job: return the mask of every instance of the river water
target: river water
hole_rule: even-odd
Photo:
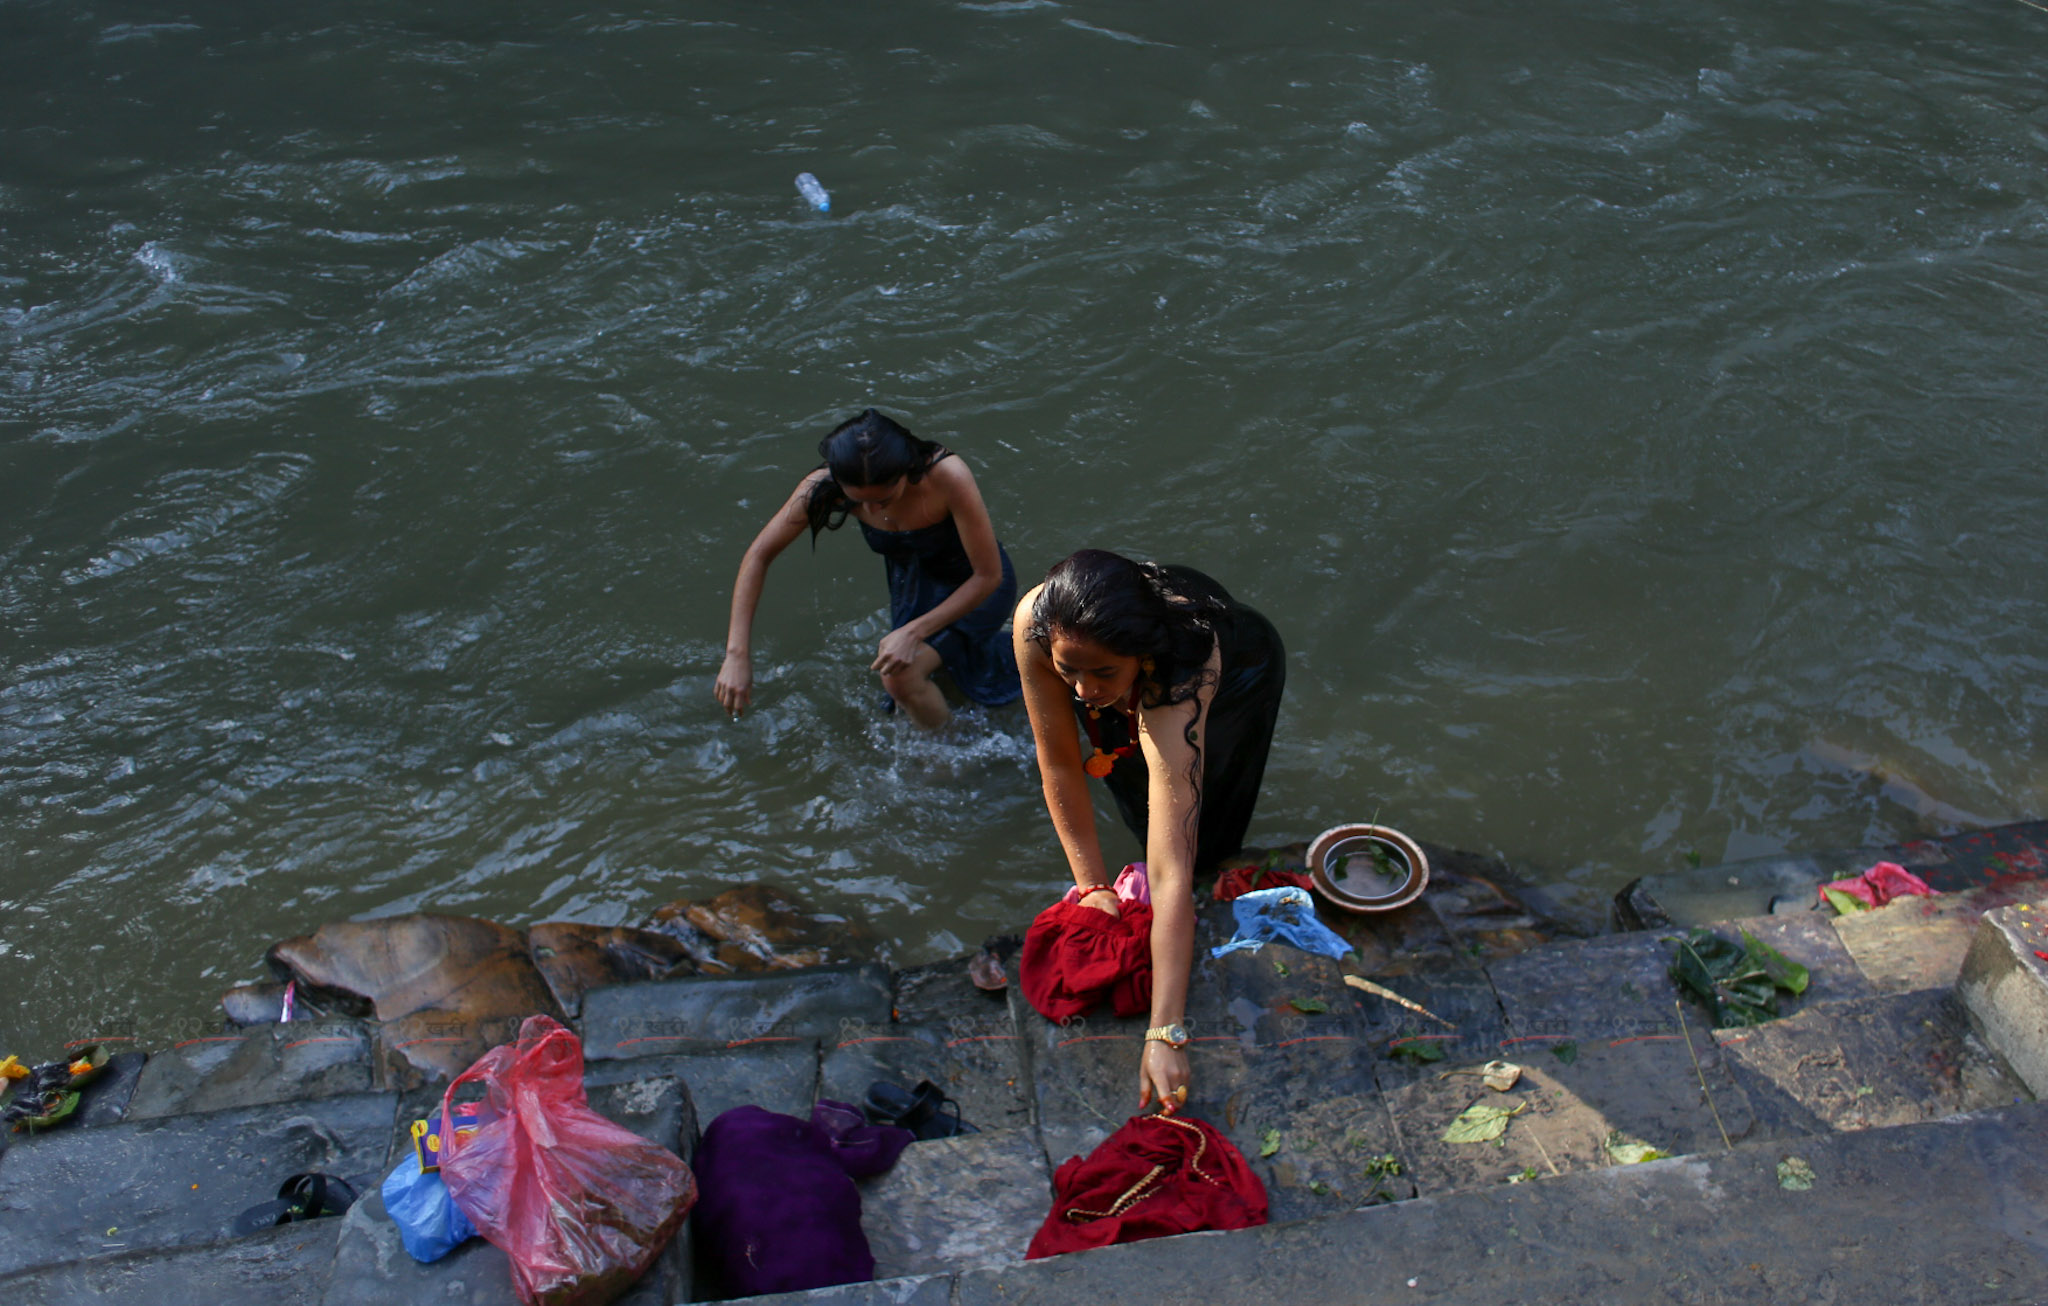
[[[944,955],[1024,920],[1064,878],[1018,709],[972,714],[934,740],[874,711],[882,568],[850,530],[777,562],[757,633],[758,710],[735,725],[712,702],[733,567],[834,421],[874,403],[968,458],[1025,582],[1084,544],[1201,566],[1274,619],[1290,647],[1289,691],[1253,839],[1270,845],[1372,815],[1432,841],[1496,853],[1584,913],[1634,875],[1776,851],[1852,845],[2043,814],[2047,672],[2048,13],[2015,0],[1371,5],[1007,1],[630,5],[0,1],[0,976],[13,996],[1,1053],[88,1034],[162,1037],[207,1024],[221,988],[257,974],[265,945],[330,919],[431,908],[509,920],[637,921],[657,904],[767,877],[873,923],[900,964]],[[834,192],[830,216],[808,213],[791,184],[807,168]]]

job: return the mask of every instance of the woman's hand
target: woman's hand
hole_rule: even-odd
[[[728,652],[714,684],[714,695],[723,708],[736,720],[750,705],[752,680],[750,654]]]
[[[1140,1074],[1141,1096],[1139,1107],[1141,1112],[1156,1099],[1163,1114],[1173,1115],[1185,1102],[1185,1091],[1190,1081],[1189,1065],[1185,1051],[1158,1040],[1147,1040],[1141,1057]]]
[[[1114,890],[1106,887],[1098,887],[1083,894],[1080,900],[1081,905],[1087,906],[1106,913],[1114,917],[1120,917],[1120,900]]]
[[[871,670],[884,674],[904,671],[910,668],[923,643],[923,639],[907,625],[893,630],[880,641],[876,658],[871,665]]]

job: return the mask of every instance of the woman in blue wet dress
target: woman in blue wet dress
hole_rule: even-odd
[[[735,582],[725,657],[713,690],[720,704],[736,718],[750,705],[752,689],[751,628],[770,563],[808,528],[813,537],[854,517],[870,547],[884,559],[889,591],[891,631],[880,641],[873,664],[890,701],[921,726],[934,729],[947,723],[951,712],[933,676],[943,668],[966,699],[987,706],[1007,705],[1022,694],[1011,641],[1002,629],[1015,602],[1016,582],[1010,559],[997,540],[975,479],[961,458],[940,444],[920,439],[872,407],[832,431],[818,446],[825,464],[808,475],[749,546]]]

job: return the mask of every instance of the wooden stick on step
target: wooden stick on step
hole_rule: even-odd
[[[1455,1024],[1431,1012],[1419,1004],[1386,987],[1359,976],[1347,974],[1343,977],[1347,985],[1393,1002],[1407,1009],[1427,1017],[1453,1030],[1457,1028]]]

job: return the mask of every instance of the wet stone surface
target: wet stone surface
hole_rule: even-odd
[[[1709,1037],[1695,1034],[1698,1065],[1679,1036],[1665,1035],[1529,1046],[1508,1059],[1523,1067],[1519,1082],[1505,1093],[1486,1087],[1481,1076],[1483,1064],[1451,1064],[1390,1094],[1387,1100],[1400,1136],[1399,1156],[1411,1165],[1416,1188],[1425,1194],[1591,1169],[1622,1163],[1609,1146],[1641,1142],[1667,1155],[1720,1151],[1727,1142],[1739,1142],[1756,1132],[1752,1111]],[[1517,1110],[1498,1141],[1447,1143],[1442,1135],[1467,1107],[1476,1104]]]
[[[252,1026],[229,1041],[200,1043],[201,1056],[163,1055],[152,1059],[130,1109],[133,1118],[208,1111],[370,1091],[378,1087],[373,1072],[373,1028],[359,1021],[329,1020]]]
[[[172,1114],[183,1109],[182,1103],[212,1072],[233,1056],[250,1035],[244,1032],[186,1040],[172,1047],[151,1054],[140,1075],[125,1118],[135,1120]]]
[[[0,1273],[83,1257],[186,1246],[222,1238],[239,1212],[275,1198],[279,1185],[293,1173],[315,1171],[338,1175],[362,1189],[382,1180],[397,1100],[391,1093],[370,1093],[117,1124],[94,1129],[55,1132],[0,1154]]]
[[[1215,1126],[1237,1147],[1266,1188],[1271,1220],[1291,1220],[1348,1209],[1376,1200],[1400,1200],[1414,1195],[1403,1166],[1393,1170],[1382,1159],[1397,1152],[1395,1133],[1374,1079],[1375,1045],[1341,1035],[1311,1035],[1286,1044],[1233,1049],[1235,1064],[1226,1066],[1209,1055],[1196,1059],[1200,1083],[1214,1076],[1224,1081],[1191,1097],[1189,1110]]]
[[[1908,896],[1876,909],[1835,917],[1830,923],[1874,991],[1888,993],[1950,987],[1956,982],[1983,913],[2036,897],[2043,890],[2039,880],[1989,886],[1965,892],[1924,897]]]
[[[888,969],[874,965],[828,967],[733,978],[701,978],[621,986],[592,991],[585,996],[582,1025],[586,1056],[597,1059],[673,1052],[688,1044],[731,1044],[775,1038],[838,1039],[847,1028],[888,1025],[893,989]]]
[[[772,1294],[746,1299],[753,1306],[950,1306],[953,1299],[953,1277],[949,1275],[920,1275],[903,1277],[788,1294]]]
[[[855,1036],[824,1048],[819,1096],[860,1106],[872,1084],[882,1080],[912,1091],[922,1079],[935,1083],[958,1104],[963,1120],[984,1130],[1028,1130],[1031,1125],[1030,1105],[1017,1037],[1006,1020],[983,1018],[938,1028],[900,1024],[850,1032]]]
[[[1337,960],[1274,942],[1253,950],[1233,952],[1220,957],[1198,956],[1191,976],[1187,1012],[1187,1027],[1196,1037],[1234,1036],[1249,1044],[1273,1044],[1314,1032],[1339,1033],[1368,1038],[1392,1033],[1398,1023],[1384,1016],[1379,999],[1367,1004],[1360,992],[1343,983],[1343,971]]]
[[[892,1008],[897,1022],[948,1027],[956,1023],[979,1024],[992,1020],[1007,1020],[1007,998],[1005,990],[983,991],[971,980],[966,959],[954,959],[894,972]],[[1002,962],[1006,977],[1014,983],[1017,967],[1014,949]]]
[[[103,1258],[45,1267],[8,1278],[0,1285],[14,1302],[39,1306],[221,1306],[246,1302],[275,1306],[316,1306],[335,1248],[341,1220],[325,1219],[279,1227],[227,1244]]]
[[[1669,975],[1673,946],[1657,934],[1631,933],[1560,944],[1496,962],[1488,967],[1511,1037],[1518,1039],[1576,1040],[1585,1042],[1676,1031],[1678,988]]]
[[[1948,991],[1920,991],[1840,1003],[1748,1029],[1719,1031],[1715,1037],[1748,1096],[1768,1100],[1776,1109],[1771,1123],[1789,1134],[1862,1129],[1934,1120],[1960,1112],[2008,1105],[2026,1092],[1971,1031],[1960,1001]]]
[[[861,1184],[862,1224],[876,1258],[876,1276],[883,1279],[1019,1262],[1051,1204],[1050,1174],[1042,1151],[1029,1130],[1003,1130],[953,1138],[918,1142],[906,1149],[890,1172]]]

